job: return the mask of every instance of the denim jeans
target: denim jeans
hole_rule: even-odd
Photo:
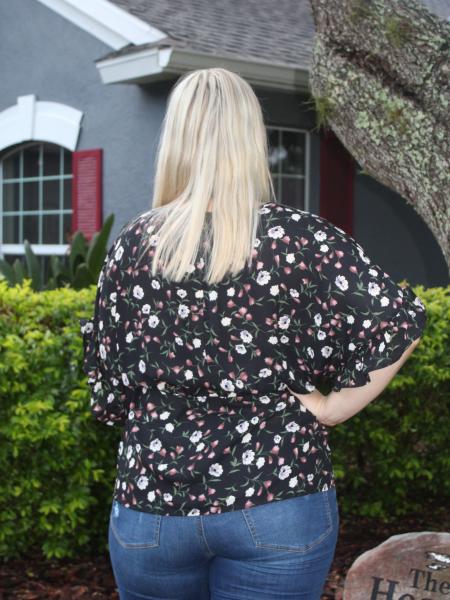
[[[108,540],[112,567],[121,600],[319,600],[334,556],[339,526],[339,514],[335,486],[329,490],[277,501],[245,509],[208,515],[186,516],[159,515],[127,508],[113,499],[109,523]]]

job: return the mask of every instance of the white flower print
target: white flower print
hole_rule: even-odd
[[[155,315],[153,315],[148,318],[148,324],[151,328],[155,328],[159,323],[159,318]]]
[[[162,445],[161,441],[158,439],[156,439],[151,441],[149,446],[151,451],[153,452],[157,452],[161,449]]]
[[[294,421],[290,421],[286,426],[286,430],[290,432],[295,432],[299,430],[300,428],[299,424]]]
[[[243,433],[247,431],[249,427],[249,425],[248,421],[243,421],[236,425],[235,429],[240,433]]]
[[[324,231],[320,230],[314,233],[314,237],[317,241],[321,242],[327,239],[327,235]]]
[[[287,478],[291,474],[292,470],[290,466],[288,465],[283,465],[280,469],[278,473],[278,475],[279,479],[283,480]]]
[[[276,226],[269,229],[268,229],[267,233],[270,238],[274,239],[278,239],[282,238],[285,234],[285,231],[283,227],[279,226]]]
[[[290,319],[288,315],[284,315],[280,317],[278,321],[278,327],[281,329],[286,329],[289,327],[290,323]]]
[[[119,262],[122,257],[124,250],[123,246],[119,246],[119,247],[116,251],[114,256],[114,260],[117,262],[118,260]]]
[[[264,368],[259,371],[259,377],[263,378],[270,377],[272,374],[272,370],[268,368]]]
[[[270,402],[270,398],[266,395],[259,397],[259,401],[263,404],[269,404]]]
[[[331,355],[333,351],[332,347],[328,346],[323,346],[321,349],[321,354],[326,358],[327,358]]]
[[[225,390],[226,391],[230,392],[234,391],[234,385],[232,381],[227,379],[223,379],[220,383],[221,388]]]
[[[240,332],[240,336],[242,340],[246,343],[250,343],[252,341],[253,337],[247,330],[243,330]]]
[[[372,282],[369,282],[368,287],[368,293],[372,296],[378,296],[381,290],[380,286],[376,283]]]
[[[295,255],[294,253],[290,253],[286,255],[286,262],[290,264],[293,264],[295,261]]]
[[[262,228],[253,246],[251,267],[210,286],[203,279],[205,262],[202,255],[192,266],[192,277],[173,283],[159,275],[151,276],[151,260],[154,253],[150,248],[139,268],[134,266],[145,230],[157,245],[158,237],[155,225],[146,220],[160,209],[153,209],[135,219],[105,261],[99,280],[100,295],[93,320],[83,320],[82,330],[88,355],[90,402],[94,416],[108,425],[117,424],[128,432],[118,445],[119,471],[115,484],[116,502],[152,513],[195,516],[239,509],[294,495],[330,489],[334,485],[332,469],[327,469],[329,446],[317,438],[319,423],[287,387],[313,392],[315,379],[328,374],[335,390],[365,384],[369,370],[389,364],[397,350],[419,335],[423,319],[423,305],[410,290],[402,289],[365,256],[347,234],[320,216],[274,203],[263,204]],[[116,253],[121,254],[120,263],[113,260]]]
[[[338,288],[344,291],[346,291],[347,290],[349,286],[348,281],[345,276],[341,275],[339,275],[335,278],[335,282]]]
[[[189,306],[183,305],[185,304],[180,304],[178,308],[178,314],[181,318],[185,318],[189,315],[190,311],[188,307]]]
[[[260,270],[262,271],[259,271],[257,276],[256,281],[259,285],[266,285],[271,280],[271,276],[269,272],[264,270]]]
[[[221,464],[219,463],[213,463],[215,464],[211,465],[208,471],[210,475],[212,475],[214,477],[220,477],[220,474],[221,476],[223,472],[223,468]]]
[[[140,476],[137,482],[137,485],[139,489],[143,490],[147,488],[149,483],[148,477],[141,475],[143,476]]]
[[[138,299],[142,299],[144,295],[144,291],[142,287],[139,285],[135,285],[133,288],[133,296]]]
[[[246,450],[243,454],[242,456],[242,460],[243,464],[250,464],[253,462],[255,454],[254,451],[250,450]]]

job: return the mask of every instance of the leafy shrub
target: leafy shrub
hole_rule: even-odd
[[[0,556],[7,558],[30,554],[34,549],[48,557],[66,557],[106,551],[108,519],[115,477],[116,450],[121,434],[120,427],[108,427],[92,418],[89,405],[90,393],[82,367],[82,341],[79,329],[79,318],[92,316],[96,285],[80,290],[65,288],[34,293],[27,280],[13,288],[0,280]],[[352,419],[330,430],[330,442],[337,482],[341,513],[356,513],[385,518],[404,513],[413,513],[432,505],[440,506],[449,489],[447,441],[449,421],[444,418],[450,373],[449,366],[448,328],[450,308],[449,290],[417,288],[416,292],[428,307],[428,325],[419,346],[383,394]]]

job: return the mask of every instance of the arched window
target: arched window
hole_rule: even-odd
[[[23,242],[26,238],[32,245],[34,253],[43,257],[42,263],[48,262],[43,258],[56,254],[64,254],[70,242],[72,222],[72,152],[54,143],[33,141],[8,147],[0,156],[0,245],[2,257],[12,263],[16,257],[24,256]]]

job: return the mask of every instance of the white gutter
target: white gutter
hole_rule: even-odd
[[[96,60],[96,65],[99,71],[102,82],[106,84],[120,83],[141,84],[172,78],[190,70],[215,66],[220,66],[239,73],[244,78],[251,84],[259,87],[290,91],[307,91],[309,74],[307,70],[292,66],[276,64],[269,62],[233,57],[207,54],[183,48],[174,47],[164,48],[152,47],[127,53],[120,56]]]

